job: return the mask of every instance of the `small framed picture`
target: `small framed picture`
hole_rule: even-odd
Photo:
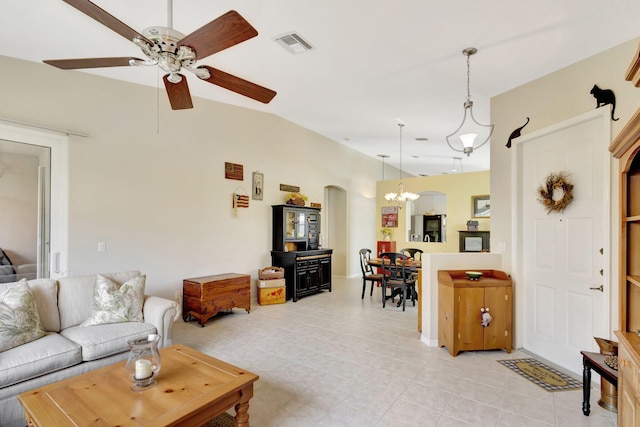
[[[262,173],[258,172],[253,172],[252,177],[252,199],[257,200],[263,200],[264,182],[264,177]]]
[[[490,195],[481,195],[479,196],[472,196],[472,218],[490,218]]]
[[[398,207],[394,206],[385,206],[381,208],[382,218],[382,222],[381,226],[389,228],[394,227],[398,227]]]

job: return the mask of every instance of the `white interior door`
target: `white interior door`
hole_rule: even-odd
[[[608,149],[610,138],[610,124],[607,109],[591,112],[534,133],[517,144],[517,183],[519,251],[519,276],[524,294],[515,298],[523,298],[520,306],[524,311],[524,348],[558,365],[577,373],[581,372],[581,350],[598,351],[594,336],[609,337],[609,303],[610,295],[609,252],[610,156]],[[573,186],[573,202],[561,213],[549,212],[537,200],[536,189],[545,182],[548,174],[566,171]],[[594,289],[602,285],[602,291]]]

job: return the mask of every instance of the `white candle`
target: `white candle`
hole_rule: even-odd
[[[140,359],[135,361],[135,379],[144,379],[150,377],[152,374],[152,366],[150,361],[146,359]]]

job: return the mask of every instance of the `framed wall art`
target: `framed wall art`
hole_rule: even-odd
[[[229,179],[244,181],[243,174],[243,165],[239,164],[235,164],[230,162],[225,162],[225,179]]]
[[[398,207],[392,206],[382,207],[381,209],[382,223],[382,227],[392,228],[393,227],[398,227]]]
[[[472,218],[490,218],[490,195],[481,195],[479,196],[472,196]]]
[[[252,177],[252,199],[257,200],[263,200],[264,182],[264,177],[263,173],[257,172],[253,172]]]

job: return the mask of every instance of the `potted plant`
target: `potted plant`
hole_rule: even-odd
[[[383,240],[388,241],[390,241],[393,233],[392,229],[387,227],[385,227],[380,230],[383,237]]]
[[[289,193],[285,196],[285,200],[286,204],[300,206],[305,206],[305,203],[308,199],[308,197],[301,193],[297,192],[291,192],[293,193]]]

